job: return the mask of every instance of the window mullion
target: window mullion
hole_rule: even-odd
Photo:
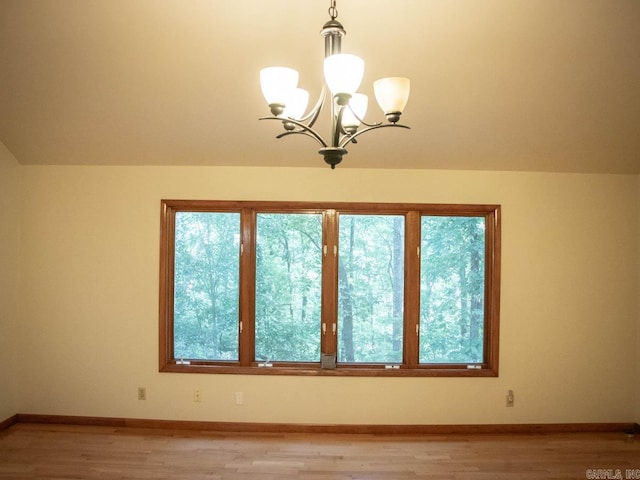
[[[337,214],[335,210],[329,209],[324,212],[323,217],[323,250],[322,273],[322,321],[321,352],[325,354],[336,354],[337,350],[337,297],[338,293],[337,282],[337,237],[338,232],[337,221]]]
[[[405,248],[404,321],[404,353],[403,357],[405,366],[409,368],[415,368],[418,364],[419,336],[420,280],[420,213],[416,211],[407,212],[406,219]]]
[[[239,329],[239,358],[241,366],[249,366],[254,362],[255,354],[255,309],[256,249],[256,214],[254,210],[246,208],[242,210],[241,221],[240,280],[240,284]]]

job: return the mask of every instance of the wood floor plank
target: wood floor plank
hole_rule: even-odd
[[[0,479],[67,480],[116,480],[120,479],[191,480],[433,480],[568,479],[587,478],[587,470],[594,469],[620,471],[624,480],[627,468],[640,477],[640,439],[619,433],[420,435],[261,434],[241,434],[93,426],[25,424],[19,423],[0,433]]]

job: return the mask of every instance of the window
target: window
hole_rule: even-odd
[[[457,363],[478,364],[483,362],[484,295],[485,291],[485,217],[422,216],[421,223],[420,303],[420,340],[419,357],[421,363]]]
[[[322,239],[322,214],[303,214],[257,213],[255,305],[255,346],[256,360],[268,363],[275,362],[320,362],[321,287]]]
[[[162,200],[161,205],[160,316],[160,371],[262,374],[410,376],[498,376],[500,232],[500,207],[495,205],[463,205],[252,202]]]
[[[404,217],[400,215],[339,215],[338,295],[338,320],[339,330],[337,359],[341,363],[372,363],[401,364],[403,357],[402,347],[404,284]]]
[[[238,333],[239,267],[238,258],[240,215],[236,213],[202,212],[176,212],[175,219],[174,265],[174,348],[176,357],[203,360],[238,360]]]

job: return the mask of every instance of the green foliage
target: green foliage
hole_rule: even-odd
[[[304,214],[258,213],[257,218],[256,261],[255,343],[256,361],[320,362],[322,263],[322,214]],[[341,214],[339,219],[338,296],[338,361],[350,363],[400,363],[403,359],[404,258],[404,215],[355,215]],[[240,214],[215,212],[176,212],[175,228],[174,303],[174,348],[176,358],[196,360],[238,360],[239,259]],[[485,217],[424,216],[421,222],[420,324],[419,363],[475,363],[483,361],[484,331]]]
[[[176,358],[214,360],[238,360],[239,261],[239,246],[240,216],[236,213],[223,213],[177,212],[175,224],[174,322],[174,349]]]
[[[257,214],[256,290],[256,360],[320,362],[322,232],[322,216],[318,214]]]
[[[419,354],[421,363],[477,363],[483,361],[484,287],[485,223],[483,217],[434,217],[424,216],[422,220],[421,292],[420,319],[421,329]]]
[[[404,277],[404,217],[387,215],[341,215],[339,230],[339,281],[338,322],[339,326],[338,347],[338,361],[343,362],[363,362],[402,363],[402,338]]]

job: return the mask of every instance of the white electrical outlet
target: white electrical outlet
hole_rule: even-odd
[[[506,398],[506,406],[509,407],[514,407],[514,394],[513,390],[509,390],[507,395]]]
[[[138,389],[137,396],[138,400],[146,400],[146,388],[144,387],[138,387]]]
[[[235,404],[239,406],[244,404],[244,399],[243,392],[235,392]]]
[[[196,403],[201,403],[202,401],[202,393],[200,389],[195,389],[193,395],[193,401]]]

